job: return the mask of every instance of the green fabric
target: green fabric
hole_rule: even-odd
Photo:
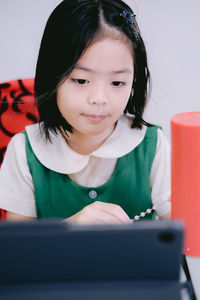
[[[35,192],[36,209],[38,218],[47,218],[51,217],[62,218],[66,218],[76,213],[89,204],[95,201],[99,201],[118,204],[126,211],[130,218],[134,218],[134,216],[146,211],[147,209],[152,207],[151,198],[151,190],[149,180],[149,176],[156,149],[157,141],[157,127],[151,127],[147,129],[145,137],[141,143],[136,148],[126,155],[118,159],[116,166],[110,179],[103,185],[96,187],[84,187],[77,184],[70,179],[67,175],[58,173],[47,168],[41,164],[35,155],[32,149],[26,132],[24,132],[26,139],[26,152],[28,165],[32,176]],[[88,193],[92,190],[96,191],[97,195],[96,199],[91,199]],[[146,215],[144,219],[152,218],[153,213]]]

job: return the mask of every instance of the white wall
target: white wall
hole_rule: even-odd
[[[0,82],[7,80],[19,78],[28,78],[34,76],[36,63],[40,42],[47,19],[51,12],[60,1],[61,0],[0,0],[0,73]]]
[[[185,111],[200,110],[199,88],[200,84],[200,35],[199,31],[200,25],[200,0],[126,0],[134,8],[148,52],[149,65],[152,76],[153,85],[152,94],[145,113],[146,119],[162,126],[166,135],[170,140],[170,118],[173,114]],[[0,82],[12,79],[33,77],[35,72],[35,66],[41,37],[47,19],[50,13],[61,0],[0,0]]]
[[[134,5],[144,40],[145,40],[148,53],[149,65],[152,76],[153,86],[151,99],[146,111],[147,120],[161,124],[168,138],[170,138],[170,119],[172,115],[180,112],[200,110],[200,98],[199,94],[200,76],[200,0],[136,0]],[[129,0],[129,3],[133,1]]]

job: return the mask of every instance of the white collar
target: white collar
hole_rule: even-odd
[[[122,116],[118,121],[115,129],[106,141],[96,150],[89,155],[85,155],[79,154],[71,149],[67,144],[65,140],[62,136],[60,132],[56,135],[51,132],[50,131],[50,135],[52,142],[47,141],[41,136],[40,131],[39,124],[30,125],[26,126],[26,131],[28,135],[29,141],[34,152],[38,160],[46,167],[54,171],[65,174],[73,174],[79,172],[84,169],[87,165],[91,156],[102,158],[117,158],[121,157],[125,155],[131,151],[140,144],[144,137],[146,132],[146,126],[143,126],[142,129],[131,128],[132,121],[132,117]]]

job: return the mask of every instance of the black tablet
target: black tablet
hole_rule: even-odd
[[[0,299],[10,300],[15,299],[69,299],[88,299],[120,299],[124,300],[129,299],[180,299],[180,290],[179,281],[183,242],[183,224],[177,221],[141,221],[126,225],[107,225],[79,226],[71,225],[59,220],[45,220],[29,222],[0,222]]]

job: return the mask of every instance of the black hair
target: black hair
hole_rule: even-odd
[[[62,116],[58,108],[56,98],[57,88],[60,82],[70,74],[80,57],[89,46],[100,31],[102,27],[102,19],[108,26],[116,29],[125,35],[129,40],[132,46],[134,59],[134,78],[132,88],[132,92],[124,112],[134,115],[132,126],[134,128],[141,128],[143,124],[147,126],[152,126],[146,122],[142,117],[148,94],[148,90],[150,86],[150,75],[147,63],[147,58],[145,46],[143,41],[133,12],[127,4],[120,0],[64,0],[57,6],[48,19],[41,42],[36,70],[35,83],[35,97],[37,106],[39,111],[40,119],[46,138],[50,140],[49,129],[55,133],[59,130],[63,129],[72,132],[73,128]]]

